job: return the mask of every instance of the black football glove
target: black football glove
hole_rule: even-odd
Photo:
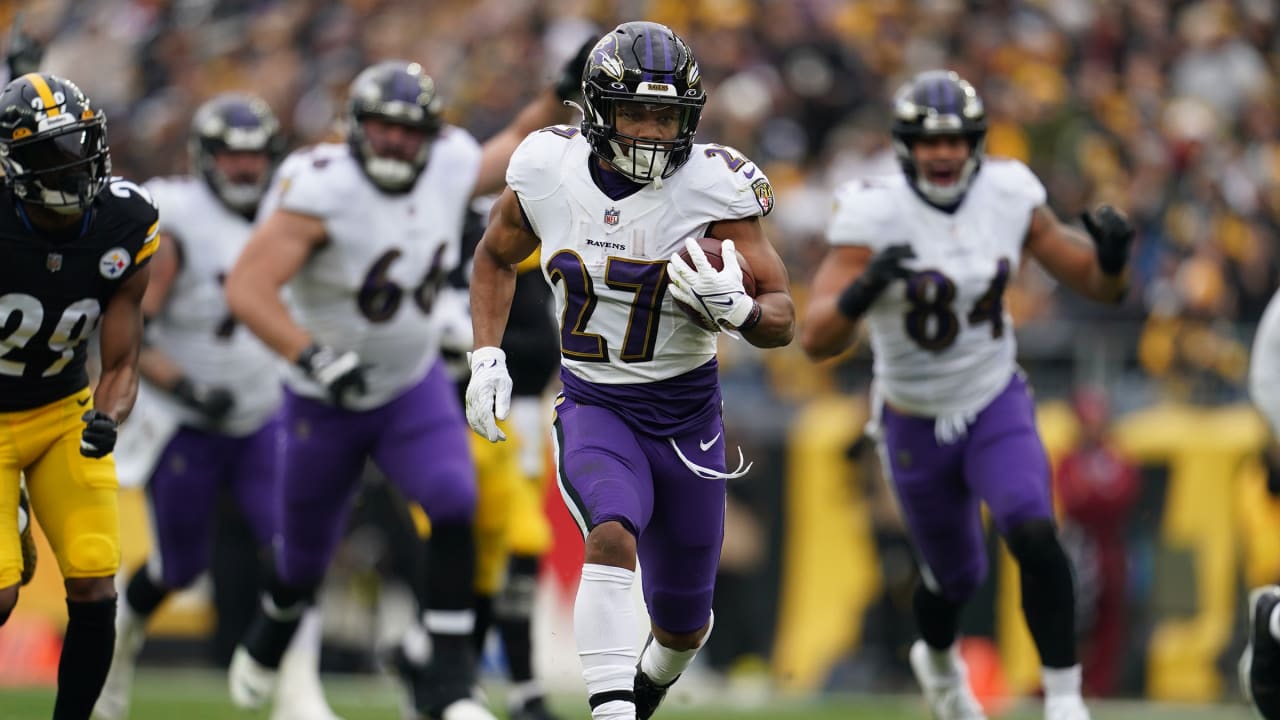
[[[1082,213],[1081,219],[1095,246],[1098,265],[1104,274],[1114,276],[1122,274],[1129,258],[1129,250],[1135,236],[1135,230],[1128,218],[1111,206],[1103,204],[1093,213]]]
[[[80,444],[80,451],[83,456],[93,458],[101,458],[112,452],[116,442],[118,425],[116,421],[106,414],[97,410],[89,410],[83,414],[82,419],[86,424]]]
[[[37,71],[44,52],[43,46],[36,40],[21,29],[22,20],[21,11],[15,18],[8,40],[6,55],[6,61],[10,71],[10,78],[15,79],[25,74]]]
[[[910,245],[900,244],[886,247],[872,257],[865,271],[842,292],[838,300],[837,305],[842,314],[851,319],[858,319],[894,280],[907,278],[913,273],[902,265],[902,261],[916,257]]]
[[[597,41],[595,37],[584,42],[578,50],[562,67],[554,85],[555,93],[560,100],[564,101],[573,99],[580,94],[582,85],[582,78],[585,66],[591,52]]]
[[[199,413],[210,423],[217,424],[224,420],[233,408],[235,403],[235,396],[229,389],[219,386],[210,386],[192,381],[187,376],[179,379],[172,389],[173,395],[183,404]]]
[[[364,393],[367,387],[363,366],[358,355],[353,351],[339,352],[330,347],[314,344],[302,352],[297,362],[307,375],[325,387],[334,403],[340,407],[347,407],[348,400]]]

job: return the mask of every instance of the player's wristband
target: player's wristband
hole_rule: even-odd
[[[884,289],[884,285],[869,282],[865,275],[852,282],[841,294],[837,301],[837,308],[845,317],[851,320],[858,320],[870,307]]]
[[[740,332],[745,333],[755,328],[761,320],[762,316],[762,308],[759,303],[753,301],[753,305],[747,317],[736,329]]]

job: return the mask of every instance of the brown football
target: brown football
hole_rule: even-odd
[[[723,268],[723,258],[721,252],[722,240],[717,238],[705,237],[698,240],[699,245],[711,266],[718,270]],[[738,251],[738,262],[743,274],[743,283],[746,293],[752,297],[756,297],[756,282],[751,269],[745,257]],[[707,330],[719,330],[707,322],[702,314],[680,301],[675,301],[675,305],[680,308],[691,321]],[[696,267],[693,262],[687,249],[682,248],[679,254],[682,259],[692,267]]]

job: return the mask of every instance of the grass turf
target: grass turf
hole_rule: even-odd
[[[662,709],[656,718],[666,720],[929,720],[920,699],[912,697],[841,697],[810,701],[783,701],[753,709],[733,707],[727,699],[708,698],[697,707],[674,705]],[[224,674],[208,671],[172,671],[147,668],[139,671],[130,720],[268,720],[269,712],[238,712],[228,702]],[[346,720],[398,720],[399,694],[393,682],[378,678],[325,676],[326,692],[336,711]],[[1242,705],[1178,706],[1131,702],[1093,704],[1093,720],[1210,720],[1245,720],[1252,717]],[[50,716],[53,698],[52,689],[0,688],[0,720],[42,720]],[[555,706],[565,720],[581,720],[588,717],[584,701],[567,697],[557,699]],[[1028,700],[1001,717],[1005,720],[1038,720],[1043,716],[1038,704]]]

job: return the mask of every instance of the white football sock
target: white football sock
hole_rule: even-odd
[[[1062,697],[1077,697],[1081,696],[1082,670],[1080,663],[1067,668],[1054,668],[1042,667],[1042,681],[1046,700]]]
[[[631,597],[631,589],[636,572],[622,568],[589,563],[584,564],[574,609],[574,630],[588,697],[608,692],[633,692],[637,654],[634,637],[637,620]],[[634,720],[636,710],[633,702],[614,700],[592,708],[592,720]]]
[[[937,649],[925,642],[921,643],[926,647],[930,670],[937,676],[950,676],[958,674],[962,665],[962,661],[959,654],[958,643],[954,643],[946,649]]]
[[[412,663],[419,666],[425,666],[430,660],[430,640],[424,627],[420,624],[415,622],[406,627],[401,645],[406,658]]]
[[[707,631],[700,640],[698,646],[692,650],[682,651],[674,650],[661,645],[655,637],[643,651],[640,661],[641,670],[650,680],[659,685],[667,685],[674,681],[687,668],[699,651],[707,643],[714,625],[714,613],[712,613],[708,625]]]

